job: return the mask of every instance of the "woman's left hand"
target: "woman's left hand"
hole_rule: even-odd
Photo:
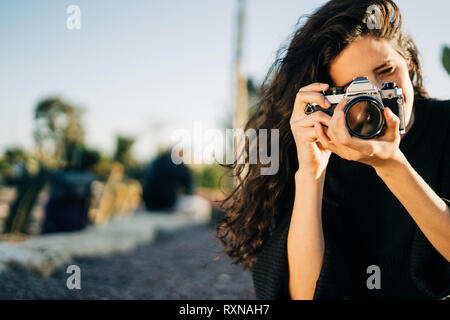
[[[361,139],[355,136],[351,136],[346,126],[344,110],[346,103],[340,103],[335,109],[328,128],[324,127],[319,123],[314,126],[317,131],[320,143],[327,149],[347,160],[360,162],[371,166],[375,168],[382,166],[391,160],[396,160],[399,156],[400,135],[399,131],[400,119],[388,108],[384,108],[384,114],[386,121],[386,127],[383,135],[373,139]]]

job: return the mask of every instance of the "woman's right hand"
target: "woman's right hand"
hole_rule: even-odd
[[[299,164],[299,172],[304,172],[309,174],[313,174],[316,178],[322,175],[326,169],[331,152],[323,147],[318,140],[319,135],[324,135],[326,138],[326,131],[331,119],[329,115],[324,112],[318,111],[308,115],[304,111],[308,103],[314,103],[324,108],[328,108],[332,105],[325,96],[320,92],[329,88],[329,84],[313,83],[300,89],[296,96],[293,111],[290,120],[290,126],[296,145]],[[327,127],[322,127],[323,124]]]

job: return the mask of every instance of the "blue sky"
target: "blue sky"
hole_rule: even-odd
[[[189,129],[194,121],[202,121],[205,127],[219,127],[232,109],[231,73],[236,2],[231,0],[169,0],[165,1],[145,0],[121,1],[103,0],[90,1],[84,0],[0,0],[0,50],[1,54],[0,83],[0,151],[8,146],[17,145],[32,149],[33,109],[40,98],[52,95],[59,95],[71,102],[86,109],[84,120],[87,133],[87,144],[112,153],[116,133],[134,135],[137,139],[134,151],[140,160],[148,159],[156,150],[157,144],[169,143],[171,131],[181,127]],[[246,24],[244,52],[244,68],[248,74],[259,80],[263,78],[274,59],[276,51],[294,30],[295,25],[300,15],[310,13],[326,1],[272,0],[248,0],[248,12]],[[443,0],[397,0],[403,15],[405,31],[413,35],[421,53],[426,87],[433,97],[450,98],[450,79],[440,64],[441,47],[445,44],[450,45],[450,21],[447,16],[450,11],[450,2]],[[66,8],[73,3],[81,8],[81,30],[69,30],[66,26],[67,15]]]

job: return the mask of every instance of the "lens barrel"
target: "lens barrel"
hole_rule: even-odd
[[[360,95],[350,100],[347,104],[344,110],[345,114],[347,127],[352,134],[363,139],[370,139],[379,135],[383,130],[385,126],[385,121],[383,113],[383,104],[377,99],[371,96],[365,95]]]

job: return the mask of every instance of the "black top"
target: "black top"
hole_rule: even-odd
[[[440,299],[450,294],[450,265],[429,242],[409,214],[377,175],[372,167],[358,162],[345,160],[332,153],[326,172],[322,210],[322,218],[325,246],[323,263],[313,299]],[[450,207],[450,131],[450,101],[429,100],[415,101],[415,120],[412,127],[401,141],[400,148],[414,169]],[[264,242],[252,271],[256,295],[257,299],[289,299],[289,275],[287,255],[287,239],[295,192],[291,190],[285,201],[276,207],[278,212],[275,226]],[[381,278],[381,289],[368,289],[367,280],[375,272],[366,270],[371,264],[379,267]]]

